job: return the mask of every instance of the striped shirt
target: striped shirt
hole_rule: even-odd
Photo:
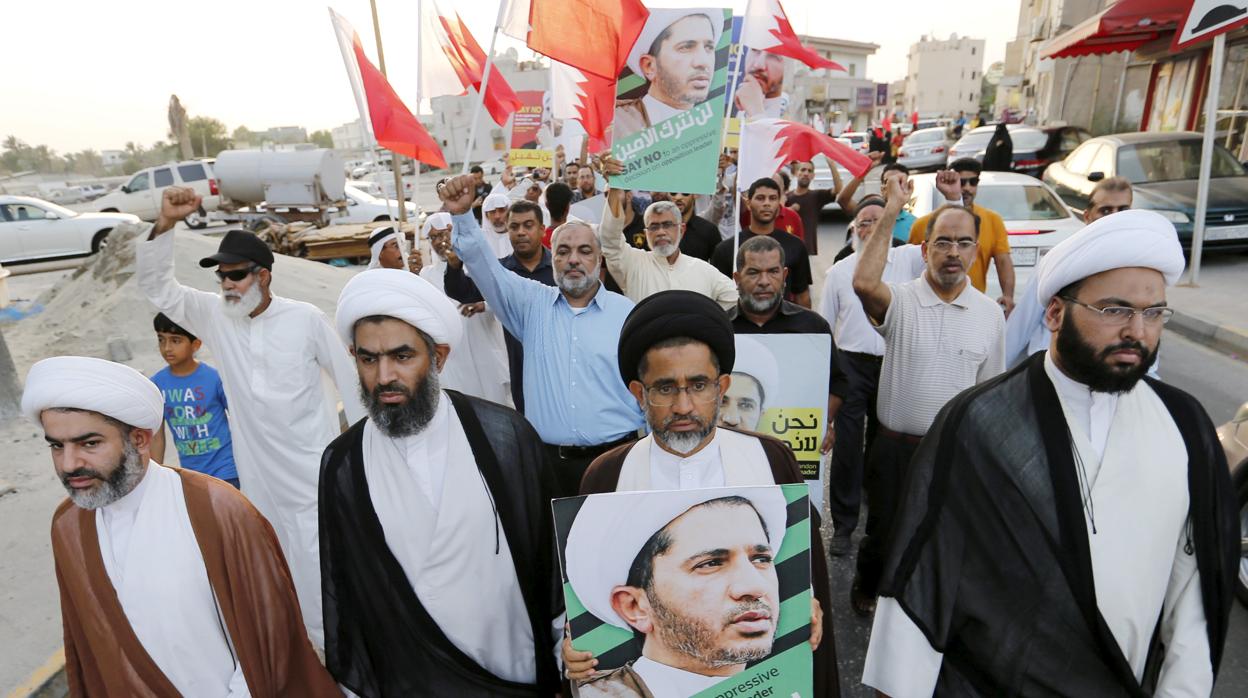
[[[892,298],[883,323],[876,328],[884,338],[886,347],[880,377],[877,407],[878,418],[883,426],[893,431],[915,435],[924,435],[946,402],[964,390],[1004,371],[1005,337],[1003,312],[999,305],[969,284],[953,302],[947,304],[937,296],[924,275],[910,282],[889,285]]]

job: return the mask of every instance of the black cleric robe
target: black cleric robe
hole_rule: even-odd
[[[1149,696],[1155,686],[1165,654],[1159,630],[1154,632],[1141,681],[1135,674],[1098,608],[1086,521],[1071,440],[1056,390],[1044,370],[1044,352],[1037,353],[1004,375],[961,393],[942,409],[911,464],[890,543],[881,595],[893,597],[943,658],[936,696]],[[1188,456],[1189,520],[1187,551],[1196,556],[1213,671],[1217,673],[1227,632],[1235,572],[1239,557],[1239,530],[1225,458],[1207,414],[1193,397],[1174,387],[1147,378],[1181,433]]]
[[[555,695],[559,687],[559,674],[555,663],[551,624],[562,608],[560,580],[552,548],[551,474],[543,456],[540,439],[520,414],[503,406],[446,389],[466,435],[479,470],[495,504],[497,519],[505,532],[532,629],[537,670],[537,685],[520,684],[494,676],[452,643],[423,606],[385,540],[383,529],[371,502],[362,459],[363,419],[327,446],[322,461],[319,492],[319,518],[327,668],[337,681],[363,698],[387,696],[522,697]],[[449,467],[473,467],[452,462]],[[479,544],[494,546],[493,539]],[[412,531],[413,536],[432,532]]]
[[[814,694],[816,698],[831,698],[840,695],[839,671],[836,656],[829,571],[822,541],[819,508],[811,503],[811,572],[813,595],[819,602],[823,613],[822,638],[814,657]],[[583,495],[616,492],[625,459],[638,441],[633,441],[614,448],[598,457],[590,466],[583,477],[579,494]],[[788,445],[774,437],[718,426],[720,428],[758,438],[768,461],[775,484],[805,484],[795,454]]]

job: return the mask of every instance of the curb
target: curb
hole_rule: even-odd
[[[1177,310],[1166,327],[1190,339],[1236,359],[1248,360],[1248,332],[1228,325],[1215,323],[1185,312]]]
[[[6,698],[64,698],[69,692],[65,671],[65,660],[63,647],[56,651],[45,663],[20,684],[14,688],[7,694]]]

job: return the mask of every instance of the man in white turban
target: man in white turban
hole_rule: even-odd
[[[751,663],[770,657],[781,618],[781,581],[772,560],[778,555],[787,527],[787,502],[780,487],[668,490],[643,496],[615,493],[588,496],[578,511],[568,534],[565,556],[568,582],[586,611],[602,622],[640,635],[641,657],[620,667],[604,666],[605,672],[577,685],[580,697],[610,696],[693,695],[725,682],[725,687]]]
[[[402,270],[364,271],[346,284],[338,301],[336,327],[355,359],[362,398],[369,414],[328,446],[323,456],[320,486],[320,518],[327,666],[338,682],[360,696],[422,695],[437,696],[552,695],[558,690],[552,622],[562,609],[550,542],[551,475],[537,434],[520,415],[509,408],[439,386],[448,359],[463,349],[463,324],[455,303],[422,278]]]
[[[384,226],[374,230],[368,241],[371,257],[367,269],[385,268],[392,269],[404,269],[403,236],[392,226]]]
[[[1183,272],[1183,255],[1172,224],[1152,211],[1127,211],[1103,218],[1054,247],[1038,270],[1037,292],[1052,339],[1048,351],[1035,354],[1001,378],[960,394],[944,407],[913,458],[894,527],[862,681],[891,697],[955,693],[969,695],[1210,695],[1222,656],[1240,552],[1239,528],[1225,458],[1207,414],[1192,396],[1146,376],[1170,314],[1165,291]]]
[[[136,239],[137,279],[143,294],[161,313],[202,340],[216,358],[230,409],[232,446],[242,492],[273,525],[289,563],[307,628],[314,645],[322,646],[316,507],[317,460],[325,445],[341,432],[336,403],[325,385],[336,384],[348,422],[364,414],[354,388],[355,378],[351,360],[322,311],[311,304],[273,294],[274,255],[264,242],[245,230],[227,231],[216,254],[200,260],[203,275],[212,266],[221,288],[219,295],[181,284],[175,276],[173,227],[203,203],[191,188],[169,187],[163,192],[159,217],[149,233]]]
[[[70,494],[53,516],[52,538],[65,640],[65,672],[71,695],[335,696],[336,686],[320,664],[304,630],[299,606],[278,541],[268,523],[236,489],[217,479],[187,470],[167,468],[150,459],[152,433],[162,427],[164,404],[160,391],[146,377],[129,367],[100,359],[66,356],[41,360],[30,369],[22,399],[23,414],[43,428],[57,476]]]
[[[500,192],[493,192],[485,198],[482,208],[485,219],[483,229],[494,233],[485,235],[490,247],[494,249],[495,256],[501,259],[510,255],[513,251],[509,236],[508,224],[509,208],[512,202],[506,195]]]
[[[724,26],[723,11],[719,9],[652,9],[648,18],[628,58],[627,64],[634,74],[644,78],[648,83],[645,95],[640,98],[617,102],[614,123],[614,136],[618,142],[707,101],[716,67],[716,52]]]

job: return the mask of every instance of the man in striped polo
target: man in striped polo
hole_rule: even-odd
[[[871,235],[864,244],[852,283],[870,322],[885,339],[877,403],[879,430],[867,458],[865,484],[868,500],[866,534],[859,549],[856,578],[851,589],[851,604],[861,616],[873,613],[888,536],[897,508],[905,471],[921,439],[945,403],[964,390],[1004,371],[1005,323],[1002,307],[969,284],[967,274],[977,250],[979,218],[965,206],[946,205],[934,212],[922,250],[927,269],[921,277],[907,283],[887,284],[881,281],[890,248],[888,236]],[[887,180],[888,193],[883,214],[875,226],[880,230],[889,230],[914,189],[911,183],[895,178]]]

